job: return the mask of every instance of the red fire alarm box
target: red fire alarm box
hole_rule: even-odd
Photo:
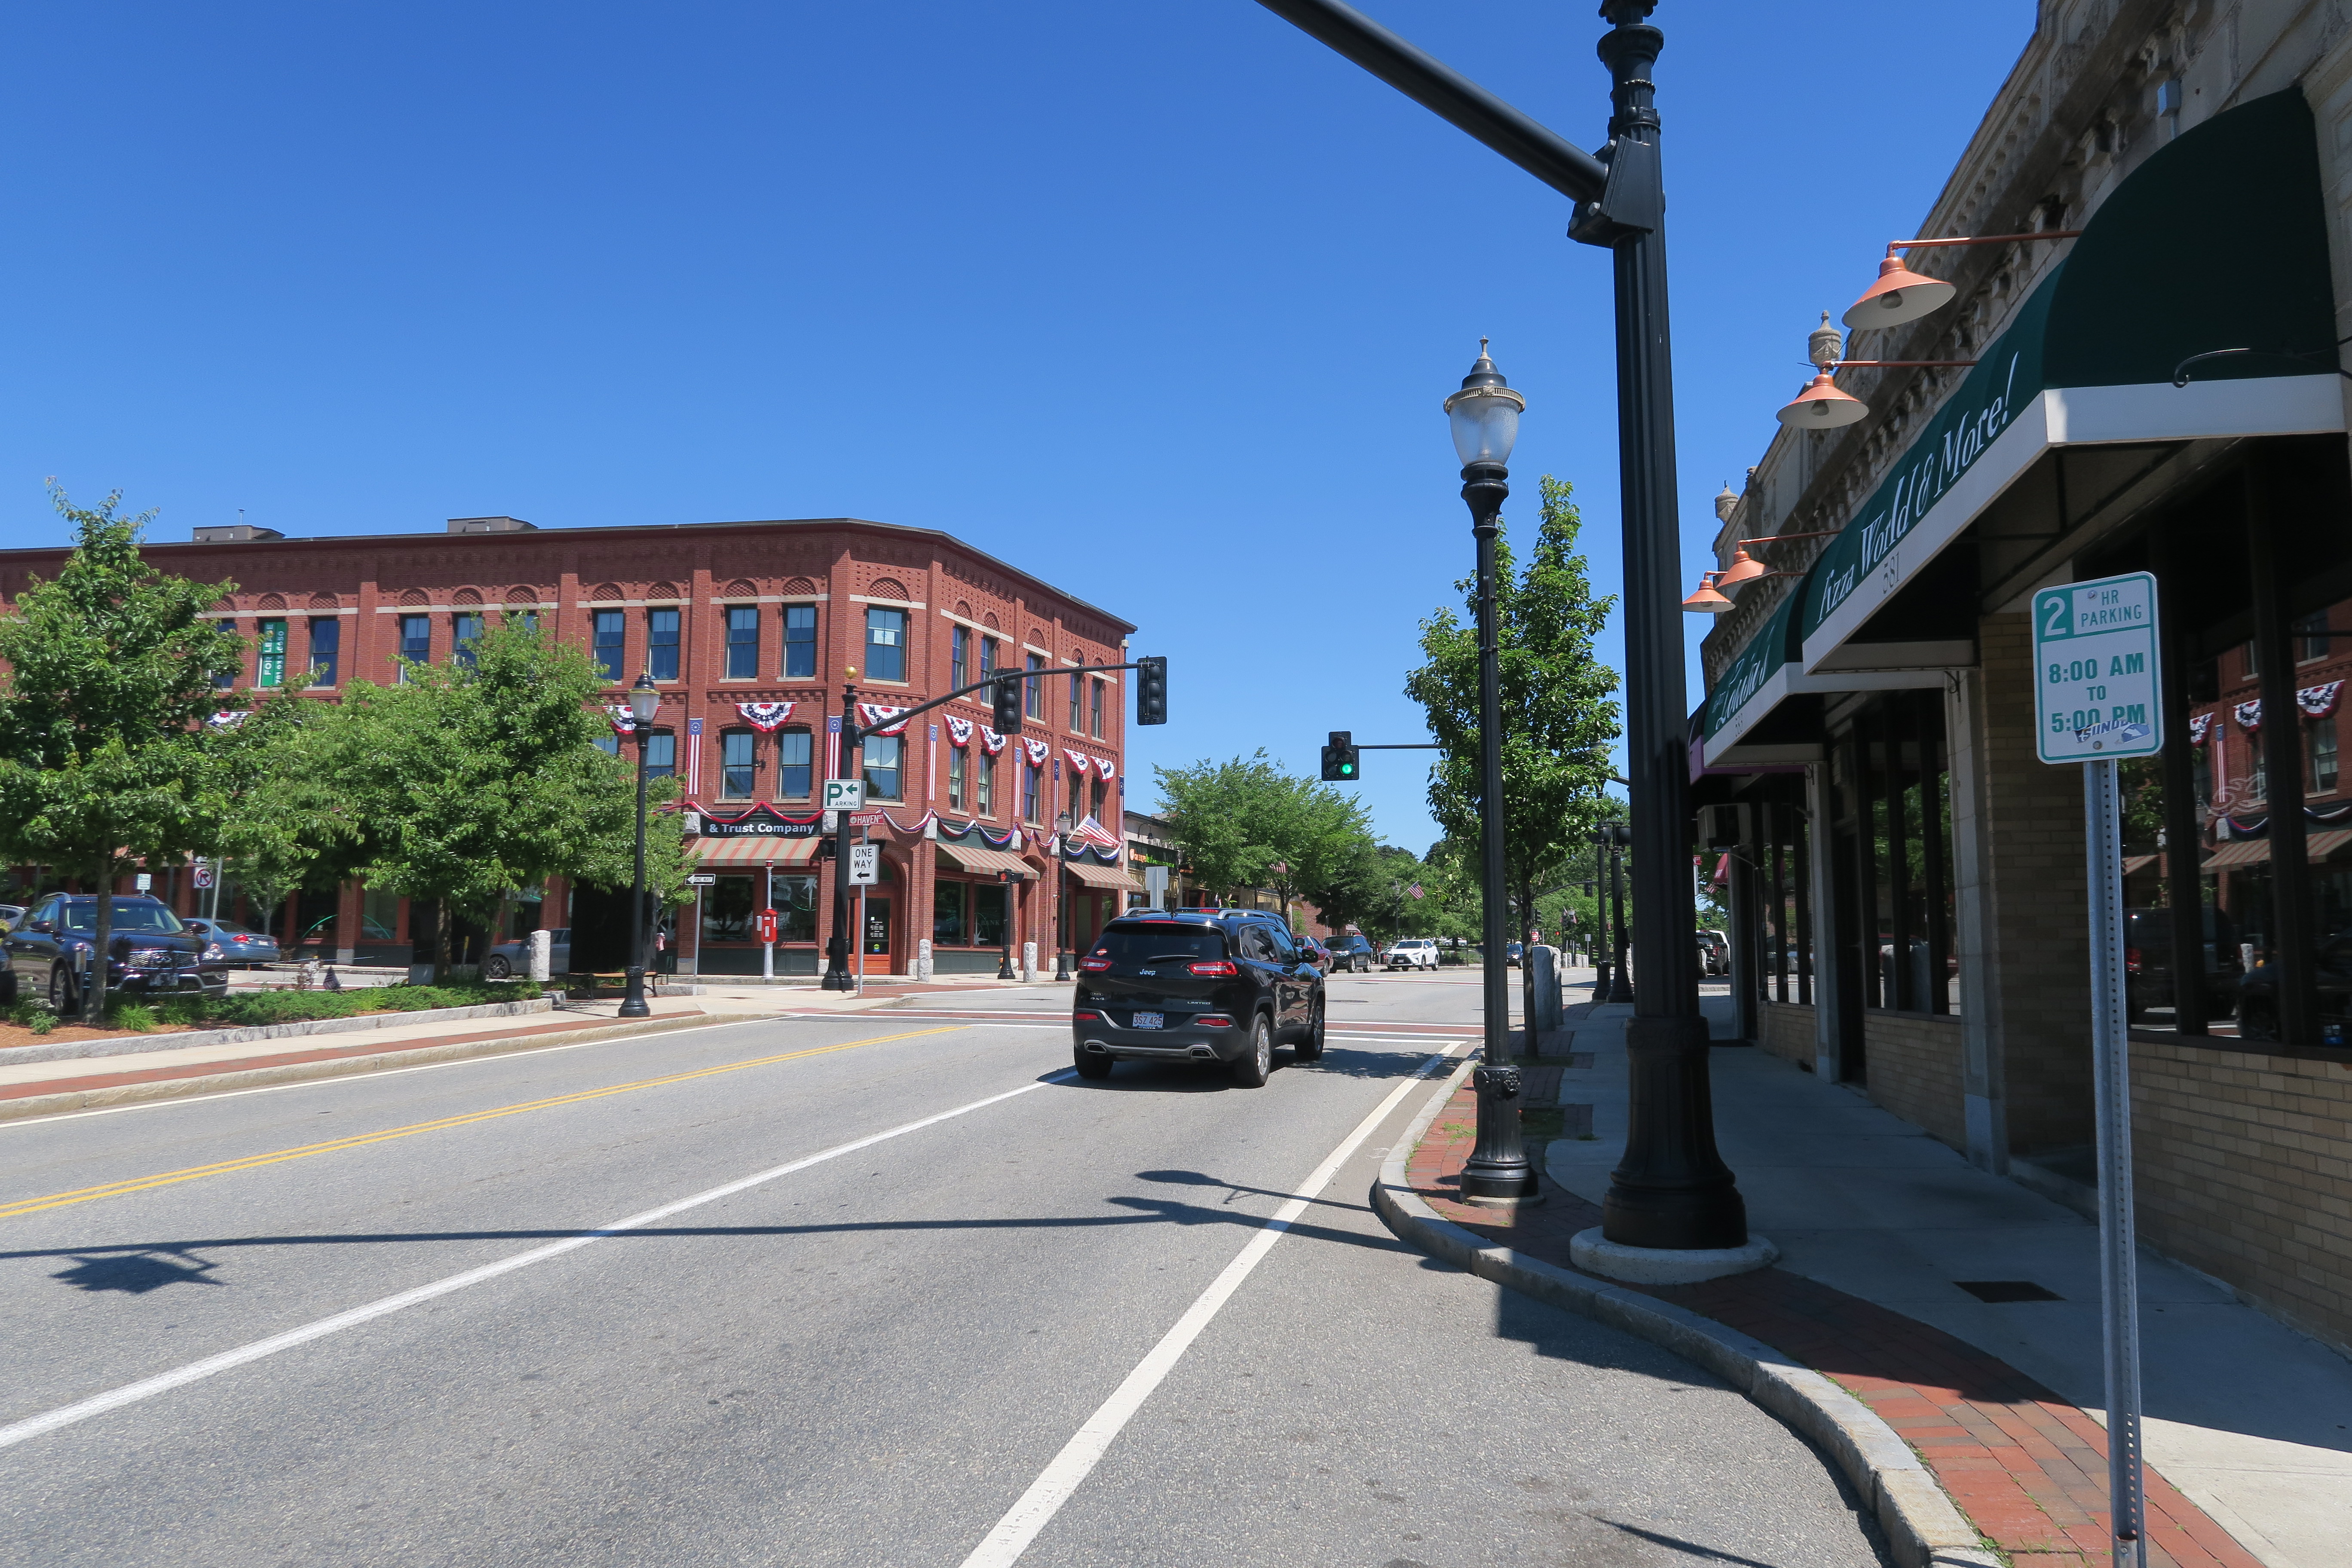
[[[777,911],[772,909],[762,909],[757,912],[757,939],[761,943],[772,945],[777,940]]]

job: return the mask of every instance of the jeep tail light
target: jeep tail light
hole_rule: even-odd
[[[1198,1015],[1192,1021],[1195,1026],[1217,1028],[1230,1028],[1234,1026],[1234,1020],[1228,1016],[1214,1014]]]
[[[1074,1021],[1102,1021],[1103,1016],[1099,1012],[1090,1009],[1078,1009],[1074,1012]]]
[[[2134,974],[2140,973],[2142,967],[2142,956],[2140,951],[2135,947],[2127,947],[2125,952],[2125,966],[2127,973]]]
[[[1097,973],[1108,971],[1111,966],[1111,960],[1107,957],[1090,955],[1081,961],[1079,967],[1084,973]]]
[[[1192,975],[1205,977],[1230,977],[1238,976],[1238,966],[1229,960],[1213,961],[1195,962],[1188,964],[1188,970]],[[1229,1020],[1225,1026],[1230,1026]]]

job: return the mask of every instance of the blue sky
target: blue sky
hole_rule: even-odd
[[[1136,650],[1171,656],[1171,724],[1133,731],[1129,772],[1264,748],[1301,772],[1332,727],[1368,742],[1424,738],[1402,687],[1422,616],[1452,599],[1472,548],[1440,404],[1486,336],[1529,406],[1512,468],[1528,527],[1540,473],[1577,483],[1596,584],[1614,592],[1619,555],[1608,258],[1564,239],[1565,201],[1247,0],[1165,4],[474,4],[16,6],[0,26],[0,159],[12,196],[0,282],[10,317],[0,416],[0,543],[61,539],[42,484],[161,510],[156,539],[238,517],[299,535],[432,530],[448,516],[509,513],[551,527],[848,514],[947,530],[1139,623]],[[1885,244],[1918,221],[2032,30],[2033,0],[1981,0],[1965,8],[1671,0],[1660,7],[1685,576],[1702,569],[1717,489],[1756,459],[1801,376],[1804,331],[1865,286]],[[1591,4],[1366,0],[1365,10],[1588,149],[1608,112]],[[1420,761],[1370,757],[1363,795],[1383,836],[1418,850],[1433,839]]]

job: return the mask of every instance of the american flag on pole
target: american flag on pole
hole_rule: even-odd
[[[1071,838],[1093,845],[1101,849],[1115,851],[1120,848],[1120,841],[1098,822],[1091,813],[1071,831]]]
[[[1423,899],[1425,895],[1423,886],[1417,882],[1410,887],[1408,890],[1411,897],[1417,900]]]

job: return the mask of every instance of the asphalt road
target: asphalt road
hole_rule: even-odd
[[[1401,1247],[1367,1206],[1379,1158],[1433,1084],[1419,1074],[1433,1052],[1463,1049],[1477,1008],[1475,975],[1335,980],[1329,1051],[1253,1092],[1192,1067],[1124,1064],[1101,1086],[1069,1078],[1066,991],[968,992],[877,1013],[729,1026],[0,1127],[0,1560],[48,1565],[592,1564],[1622,1564],[1867,1565],[1882,1558],[1822,1458],[1738,1396],[1664,1352],[1498,1289]],[[1286,1230],[1265,1225],[1360,1129],[1363,1136]]]

